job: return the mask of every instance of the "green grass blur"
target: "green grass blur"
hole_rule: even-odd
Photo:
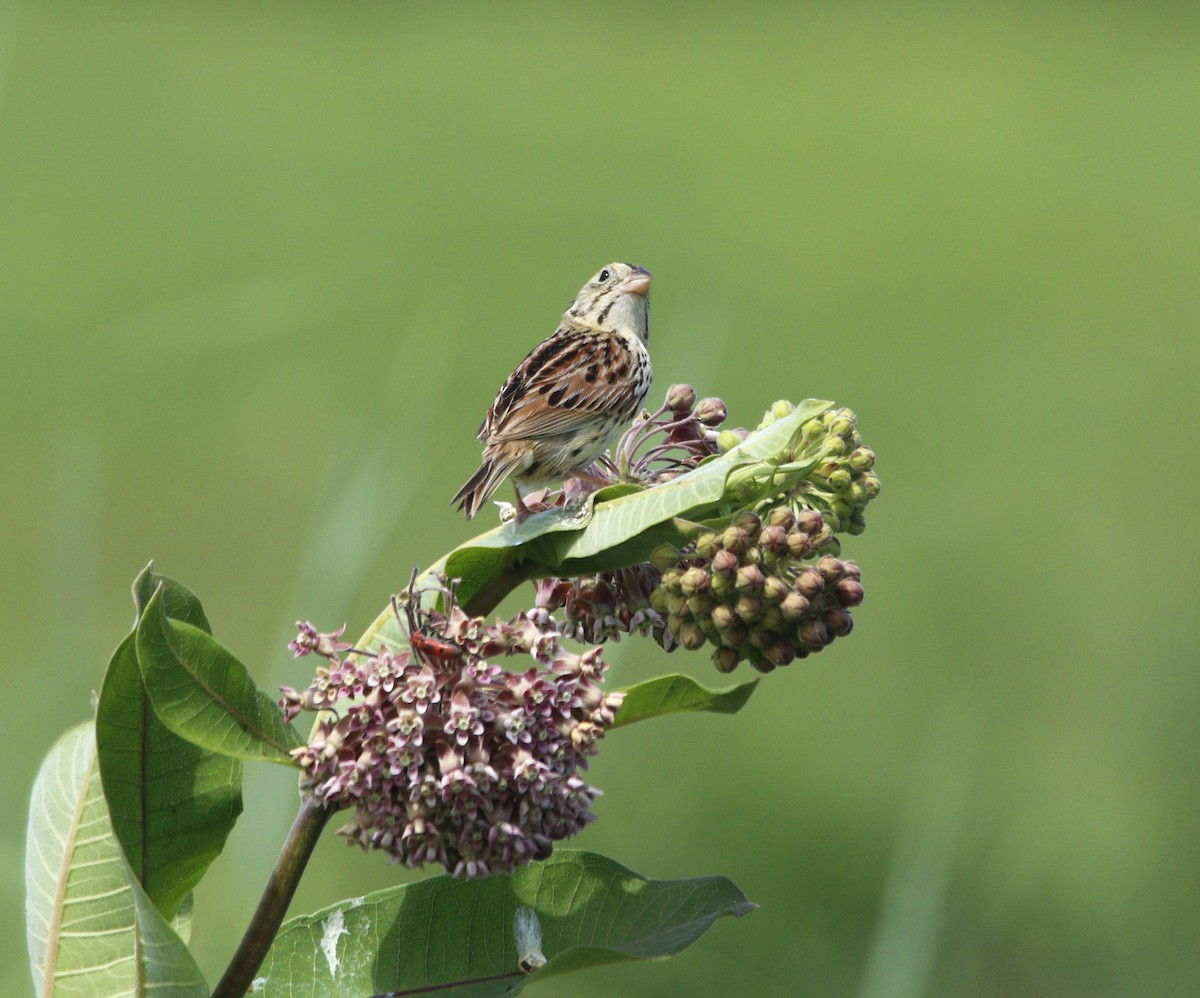
[[[446,504],[479,457],[473,431],[503,376],[553,325],[585,277],[614,258],[653,269],[654,397],[676,380],[726,398],[734,424],[753,424],[773,398],[827,397],[855,408],[885,485],[865,535],[845,547],[862,564],[868,595],[852,639],[770,678],[739,717],[675,717],[613,735],[593,768],[600,820],[575,841],[655,878],[727,873],[762,907],[666,963],[599,969],[534,990],[566,995],[1094,996],[1191,994],[1200,975],[1200,681],[1192,604],[1200,582],[1197,438],[1200,312],[1200,17],[1194,4],[541,5],[0,3],[0,612],[6,697],[0,964],[24,979],[22,842],[29,788],[41,757],[65,727],[86,716],[106,660],[132,618],[127,585],[150,557],[201,595],[217,633],[268,688],[304,679],[284,646],[296,617],[359,631],[410,573],[474,532]],[[295,789],[286,771],[258,766],[248,771],[247,812],[196,898],[195,950],[214,982],[291,818]],[[323,841],[293,911],[400,882],[401,870]],[[680,668],[716,682],[705,658],[627,642],[611,649],[617,683]]]

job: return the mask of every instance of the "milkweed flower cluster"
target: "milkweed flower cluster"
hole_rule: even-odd
[[[600,682],[606,667],[599,646],[577,654],[561,648],[559,625],[545,610],[534,609],[493,625],[464,613],[443,587],[444,612],[423,608],[411,591],[406,595],[411,648],[340,656],[335,637],[302,631],[301,648],[323,652],[328,661],[305,691],[284,688],[281,703],[290,720],[302,710],[323,711],[308,744],[293,751],[313,795],[333,806],[354,807],[354,819],[340,830],[352,844],[383,850],[412,868],[435,862],[460,878],[506,872],[551,853],[554,842],[575,834],[594,818],[589,807],[600,792],[579,777],[622,701],[622,693],[605,693]],[[527,655],[534,663],[523,671],[508,670],[497,660]]]

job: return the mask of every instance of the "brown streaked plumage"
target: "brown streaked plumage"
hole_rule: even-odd
[[[652,373],[648,351],[649,323],[648,292],[652,274],[629,263],[611,263],[582,287],[554,334],[533,350],[506,380],[483,421],[477,437],[485,442],[482,464],[452,499],[472,518],[505,478],[512,478],[520,498],[522,488],[583,473],[639,411],[649,390]],[[518,502],[518,517],[525,510]]]

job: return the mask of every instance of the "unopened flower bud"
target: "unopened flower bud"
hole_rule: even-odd
[[[767,515],[766,519],[766,523],[771,526],[778,526],[783,528],[785,532],[790,530],[795,523],[795,517],[791,509],[786,506],[776,506],[771,509]]]
[[[790,621],[798,621],[808,614],[810,607],[810,600],[798,592],[791,592],[779,603],[779,608],[784,618]]]
[[[726,551],[741,555],[748,547],[750,538],[746,530],[736,525],[733,525],[725,529],[722,535],[722,545]]]
[[[801,438],[804,444],[810,444],[821,437],[825,431],[822,419],[818,418],[814,418],[805,422],[801,428]]]
[[[794,643],[786,638],[777,638],[765,651],[766,658],[773,664],[777,666],[785,666],[791,663],[796,657],[796,651]]]
[[[820,618],[810,618],[801,622],[797,630],[797,638],[812,650],[818,650],[829,643],[829,633],[825,624]]]
[[[864,597],[864,588],[860,582],[854,579],[842,578],[835,587],[835,595],[840,605],[844,607],[851,607],[859,605]]]
[[[739,592],[751,594],[761,592],[765,579],[761,569],[756,565],[745,565],[737,571],[735,586]]]
[[[765,578],[762,591],[762,597],[769,603],[777,603],[785,598],[790,591],[790,588],[784,580],[777,576],[772,575]]]
[[[711,560],[718,551],[721,550],[721,536],[713,532],[706,532],[697,537],[696,546],[697,553],[703,557]]]
[[[859,479],[860,484],[862,485],[868,498],[872,500],[878,496],[881,488],[881,483],[878,477],[872,472],[865,472]]]
[[[840,606],[834,606],[826,610],[821,617],[829,633],[838,637],[843,637],[849,635],[853,628],[853,620],[848,610]]]
[[[761,624],[769,630],[778,633],[789,633],[789,628],[785,626],[785,622],[780,609],[779,605],[766,605],[763,610],[760,620]]]
[[[829,475],[827,479],[830,489],[834,492],[840,492],[849,487],[851,480],[851,474],[846,468],[842,467],[837,469]]]
[[[727,604],[718,604],[712,611],[711,618],[715,626],[721,631],[725,631],[734,625],[738,619],[733,608]]]
[[[843,561],[843,578],[861,580],[861,570],[857,563],[853,561]]]
[[[796,514],[796,525],[798,529],[807,534],[812,535],[818,532],[824,524],[823,518],[819,512],[813,509],[805,509]]]
[[[771,411],[777,418],[781,419],[791,414],[794,410],[795,406],[789,400],[777,400],[772,406]]]
[[[774,643],[778,637],[761,625],[756,625],[749,628],[749,643],[758,650],[764,651]]]
[[[712,572],[720,576],[730,577],[739,569],[740,562],[736,553],[729,550],[720,550],[714,556],[711,563]]]
[[[788,547],[788,531],[781,525],[768,525],[763,527],[759,536],[759,542],[765,550],[778,554]]]
[[[853,433],[855,429],[855,425],[853,414],[848,410],[840,410],[829,424],[829,432],[834,435],[841,438],[849,438]]]
[[[835,583],[843,577],[843,563],[835,557],[825,556],[820,559],[816,564],[816,568],[821,574],[826,583],[830,584]]]
[[[703,617],[710,614],[715,604],[713,597],[707,592],[699,592],[687,598],[687,609],[690,614],[696,617]]]
[[[668,544],[661,544],[654,549],[651,555],[650,562],[657,569],[662,572],[666,572],[675,567],[679,560],[679,551],[675,546]]]
[[[667,609],[670,614],[676,616],[680,616],[687,611],[687,598],[680,592],[669,592],[667,598]]]
[[[849,465],[856,471],[863,472],[871,470],[875,463],[876,458],[874,453],[871,449],[864,447],[858,447],[849,454]]]
[[[726,673],[732,672],[737,667],[739,660],[738,653],[734,649],[722,646],[715,651],[712,656],[712,662],[719,672]]]
[[[739,647],[746,641],[748,634],[746,626],[739,621],[735,621],[730,627],[720,631],[720,638],[722,645],[735,649]]]
[[[686,621],[681,624],[677,637],[682,646],[689,650],[696,650],[703,646],[708,639],[701,627],[694,621]]]
[[[724,430],[719,435],[717,441],[717,445],[719,453],[725,453],[740,445],[742,439],[734,430]]]
[[[810,600],[822,592],[824,585],[823,577],[818,571],[812,568],[806,568],[797,575],[795,585],[797,592]]]
[[[735,615],[748,625],[758,620],[762,613],[763,607],[762,600],[756,596],[749,595],[740,597],[734,607]]]
[[[690,412],[696,400],[696,394],[692,386],[685,384],[675,384],[669,389],[666,398],[666,404],[675,414],[682,414]]]
[[[820,530],[811,537],[812,545],[813,549],[821,549],[827,547],[833,539],[833,528],[828,524],[823,524]]]
[[[812,541],[810,535],[799,530],[793,530],[787,534],[787,544],[789,553],[793,558],[802,559],[808,556],[812,549]]]
[[[684,573],[680,583],[680,587],[683,595],[688,596],[707,591],[710,587],[710,579],[708,573],[699,567],[691,567]]]
[[[852,536],[857,536],[862,534],[866,528],[866,520],[861,514],[857,513],[850,518],[847,528],[847,532]]]
[[[701,424],[710,427],[719,426],[727,417],[727,409],[722,399],[709,397],[700,400],[695,410],[695,415]]]
[[[754,541],[757,538],[762,525],[761,520],[755,513],[749,510],[741,510],[735,516],[733,522],[734,526],[739,527],[745,531],[750,541]]]

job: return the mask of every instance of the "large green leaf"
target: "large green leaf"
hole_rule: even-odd
[[[438,996],[481,997],[517,994],[527,983],[581,968],[628,960],[661,958],[674,954],[696,940],[719,916],[745,914],[755,907],[734,884],[722,876],[653,882],[600,855],[565,850],[513,874],[466,881],[441,876],[347,901],[286,922],[264,963],[257,993],[272,996],[304,995],[330,998],[436,986]],[[518,969],[518,961],[531,955],[537,933],[540,929],[540,952],[550,962],[528,976]]]
[[[760,680],[754,679],[720,690],[707,689],[688,676],[673,674],[661,676],[635,685],[625,690],[625,697],[610,728],[625,726],[639,721],[669,714],[692,712],[736,713],[743,707],[757,686]]]
[[[257,688],[244,665],[202,629],[166,616],[164,590],[160,585],[143,610],[136,633],[136,652],[144,683],[157,717],[173,732],[191,742],[217,753],[245,759],[258,759],[290,765],[294,763],[288,752],[302,743],[300,735],[285,719],[275,701]]]
[[[135,634],[130,634],[115,651],[104,677],[97,708],[96,735],[100,772],[113,826],[133,872],[165,918],[171,918],[221,850],[241,810],[242,761],[207,750],[174,734],[155,716],[144,686],[136,655]],[[208,623],[198,600],[181,584],[146,569],[134,583],[135,602],[141,611],[161,584],[168,614],[208,632]]]
[[[84,723],[70,730],[53,747],[43,763],[34,786],[26,846],[27,933],[31,968],[37,994],[46,998],[91,998],[98,995],[158,996],[162,998],[201,998],[210,992],[187,948],[143,891],[127,865],[120,846],[112,830],[99,777],[92,723]]]

